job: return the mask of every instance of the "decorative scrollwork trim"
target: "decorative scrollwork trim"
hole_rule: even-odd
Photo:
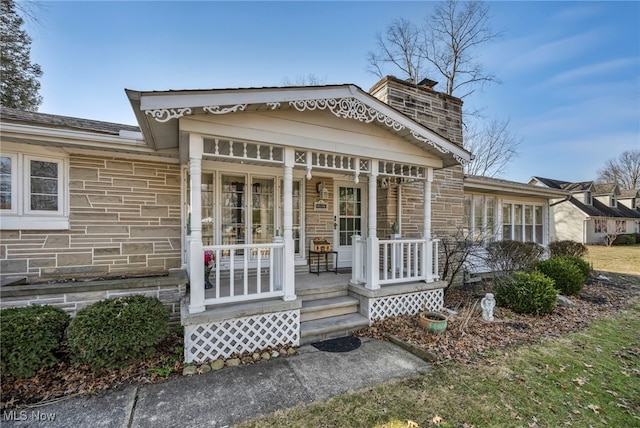
[[[204,106],[203,109],[206,112],[213,114],[223,114],[235,112],[239,111],[243,111],[247,108],[247,104],[239,104],[234,106],[226,107],[222,107],[217,105],[211,106]]]
[[[430,139],[424,137],[412,130],[410,132],[413,137],[418,140],[426,143],[437,149],[439,151],[444,154],[447,154],[451,152],[449,150],[442,147]]]
[[[172,119],[176,119],[188,114],[191,114],[192,112],[191,108],[187,107],[186,108],[168,109],[158,109],[146,110],[145,114],[152,116],[156,121],[162,123],[167,122]]]
[[[280,102],[267,102],[266,104],[271,110],[275,110],[279,108],[281,104]]]
[[[297,110],[301,112],[305,110],[323,110],[327,109],[337,117],[354,119],[362,122],[369,123],[377,121],[397,131],[404,130],[405,126],[395,120],[358,100],[350,97],[348,98],[333,98],[289,101],[289,104]]]

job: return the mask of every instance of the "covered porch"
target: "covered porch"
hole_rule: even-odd
[[[285,344],[293,345],[350,331],[381,318],[442,307],[443,285],[438,273],[438,241],[431,237],[431,195],[434,170],[460,164],[471,157],[467,152],[352,85],[318,87],[128,93],[144,132],[160,151],[177,145],[184,172],[184,265],[189,275],[190,289],[182,308],[186,361],[203,361]],[[396,221],[412,233],[389,234],[389,216],[382,214],[381,198],[390,184],[411,186],[419,192],[418,202],[413,201],[406,221],[398,214]],[[311,242],[314,237],[326,238],[332,245],[330,262],[337,273],[308,274]],[[399,214],[404,204],[398,196],[397,207]],[[205,266],[205,253],[212,262]]]

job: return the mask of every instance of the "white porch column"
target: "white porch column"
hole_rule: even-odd
[[[367,249],[367,260],[365,276],[366,276],[366,288],[371,289],[379,289],[379,244],[377,236],[377,189],[378,163],[376,160],[371,160],[371,171],[369,175],[368,188],[368,226]]]
[[[423,274],[426,273],[426,282],[433,282],[434,278],[433,273],[433,247],[431,229],[432,208],[431,207],[432,192],[433,170],[432,168],[427,168],[426,173],[426,178],[423,191],[424,196],[423,233],[423,238],[427,241],[425,245],[424,254],[427,256],[422,258],[422,270]]]
[[[204,282],[204,256],[202,242],[202,219],[201,182],[203,142],[203,137],[199,135],[189,134],[189,141],[190,195],[189,196],[191,208],[191,235],[189,240],[189,257],[187,261],[189,265],[190,295],[189,313],[196,313],[205,311],[204,299],[205,297]]]
[[[284,290],[284,295],[283,300],[290,301],[296,299],[295,290],[295,246],[293,236],[293,169],[295,158],[295,150],[288,146],[284,151],[283,203],[283,222],[284,254],[284,270],[283,274]]]

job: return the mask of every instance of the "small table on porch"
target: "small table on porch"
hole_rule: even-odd
[[[319,277],[320,269],[320,264],[322,256],[324,254],[325,270],[322,272],[334,272],[336,275],[338,272],[338,255],[337,251],[317,251],[309,250],[309,273],[316,273]],[[334,257],[333,269],[331,271],[328,267],[328,255],[333,253]],[[316,257],[317,265],[317,269],[314,271],[312,268],[314,264],[313,261],[313,257]]]

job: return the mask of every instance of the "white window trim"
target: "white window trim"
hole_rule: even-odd
[[[540,245],[547,245],[548,241],[548,235],[545,204],[541,203],[507,200],[503,200],[500,205],[501,205],[500,213],[505,205],[509,207],[511,214],[510,237],[503,236],[502,239],[508,239],[522,242],[535,242],[536,231],[539,226],[542,230],[542,242],[539,242]],[[526,235],[525,206],[532,206],[532,240],[528,241],[525,239]],[[515,206],[518,205],[522,207],[520,218],[522,229],[519,237],[516,236],[515,231],[516,222],[515,215]],[[535,207],[539,206],[542,207],[542,220],[541,224],[537,224],[537,219]],[[501,228],[503,231],[504,225],[502,217],[500,220]]]
[[[69,230],[69,195],[68,172],[69,167],[68,158],[42,155],[36,153],[6,152],[1,155],[12,158],[12,210],[0,210],[0,229],[5,230]],[[30,169],[29,164],[31,160],[36,160],[55,163],[59,164],[58,173],[58,211],[52,211],[30,210]]]
[[[18,211],[17,206],[18,208],[17,191],[18,187],[17,182],[18,182],[17,175],[17,166],[18,158],[17,154],[13,153],[2,153],[1,156],[11,159],[11,209],[0,209],[0,213],[4,216],[6,214],[12,214],[17,215]]]

